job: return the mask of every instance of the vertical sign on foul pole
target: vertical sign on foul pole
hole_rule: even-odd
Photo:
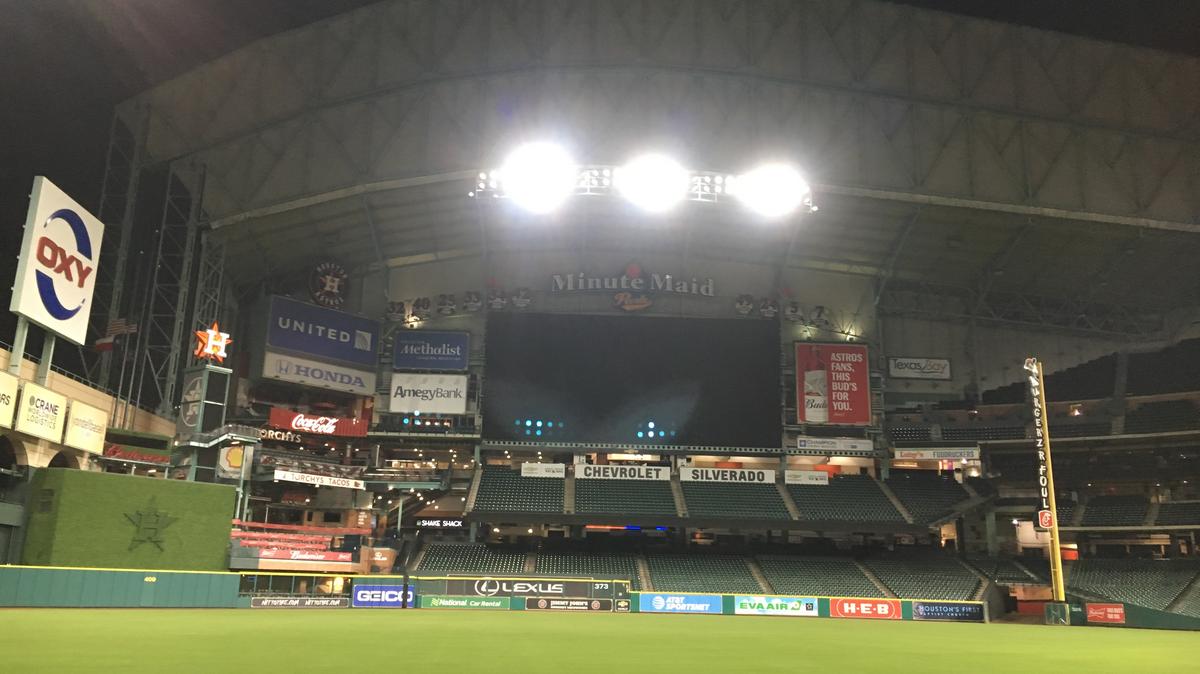
[[[1036,456],[1038,465],[1039,509],[1037,516],[1037,526],[1050,531],[1051,558],[1050,563],[1053,600],[1057,602],[1065,602],[1065,594],[1060,545],[1059,526],[1057,518],[1056,501],[1051,452],[1051,441],[1048,427],[1043,369],[1042,364],[1034,357],[1025,359],[1024,368],[1028,378],[1034,422]]]

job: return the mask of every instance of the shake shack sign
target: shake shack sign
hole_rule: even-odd
[[[651,307],[655,295],[685,295],[707,297],[715,297],[714,279],[668,273],[646,272],[638,263],[631,263],[618,275],[594,275],[583,272],[552,274],[550,281],[550,293],[555,294],[594,293],[612,293],[615,306],[627,311],[635,311]]]

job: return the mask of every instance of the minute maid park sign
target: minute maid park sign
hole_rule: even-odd
[[[713,278],[681,277],[670,274],[646,273],[637,263],[632,263],[627,266],[622,274],[610,276],[591,275],[584,272],[578,272],[567,274],[552,274],[551,279],[551,293],[596,292],[665,293],[711,297],[716,296]]]

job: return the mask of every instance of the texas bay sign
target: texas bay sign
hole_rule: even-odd
[[[602,276],[579,272],[551,275],[549,291],[553,294],[596,293],[613,293],[615,305],[627,311],[635,311],[647,308],[653,303],[651,295],[658,294],[688,295],[706,297],[715,297],[715,286],[713,278],[681,277],[666,273],[646,273],[638,263],[630,263],[620,275]]]

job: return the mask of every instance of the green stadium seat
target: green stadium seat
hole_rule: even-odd
[[[885,596],[851,559],[835,557],[807,557],[759,556],[756,560],[775,592],[781,594],[807,596],[835,596],[875,598]]]
[[[633,555],[615,554],[610,555],[546,552],[538,553],[536,564],[536,570],[539,575],[558,577],[584,577],[605,580],[630,580],[632,590],[641,590],[641,585],[637,565],[637,557]]]
[[[1083,514],[1081,526],[1140,526],[1144,525],[1149,508],[1149,504],[1146,498],[1141,496],[1118,495],[1116,496],[1099,496],[1093,497],[1088,501]]]
[[[575,512],[579,514],[616,514],[677,516],[676,507],[670,483],[666,481],[637,480],[575,479]]]
[[[956,504],[967,500],[971,497],[962,486],[951,476],[938,474],[931,471],[894,471],[885,482],[912,515],[916,523],[924,523],[934,521],[950,514]]]
[[[482,544],[454,544],[434,543],[428,545],[420,565],[416,572],[432,574],[447,573],[458,574],[523,575],[526,555],[522,552],[496,550]]]
[[[775,484],[743,484],[712,482],[682,482],[681,484],[689,516],[693,518],[702,517],[736,519],[765,519],[790,520],[791,516]]]
[[[1067,590],[1138,605],[1159,610],[1163,610],[1180,595],[1200,570],[1200,562],[1193,560],[1156,560],[1100,559],[1089,558],[1077,561],[1068,568],[1066,575]]]
[[[841,520],[871,522],[905,522],[904,518],[886,496],[872,477],[864,475],[846,475],[832,477],[827,486],[817,485],[788,485],[787,489],[798,510],[801,520]]]
[[[877,559],[867,560],[863,563],[898,597],[912,599],[955,600],[972,600],[982,581],[966,567],[955,559],[941,558],[924,558],[920,559]]]
[[[654,591],[677,592],[755,593],[762,593],[763,589],[753,576],[747,563],[742,557],[698,554],[654,554],[646,556]]]
[[[499,466],[483,466],[481,480],[474,504],[474,511],[483,512],[535,512],[562,513],[564,506],[564,479],[522,477],[519,471]]]

